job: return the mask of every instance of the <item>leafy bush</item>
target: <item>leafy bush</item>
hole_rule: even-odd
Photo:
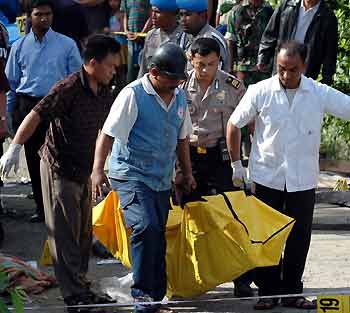
[[[14,311],[11,312],[19,313],[23,313],[24,311],[24,300],[26,296],[25,292],[19,287],[12,288],[10,287],[7,275],[3,272],[0,271],[0,294],[2,295],[7,294],[10,296]],[[0,298],[0,313],[10,313],[10,311],[7,305],[4,300]]]
[[[333,86],[337,89],[345,93],[350,95],[350,4],[349,0],[330,0],[329,3],[335,10],[338,21],[339,32],[337,68]],[[335,159],[350,159],[350,149],[349,145],[350,141],[350,121],[344,121],[330,116],[326,116],[322,132],[321,152],[326,158]]]

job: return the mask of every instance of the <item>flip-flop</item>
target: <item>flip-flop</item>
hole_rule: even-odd
[[[316,301],[310,301],[305,298],[300,296],[301,297],[296,297],[286,298],[282,300],[282,306],[308,310],[316,309],[317,308],[317,304]]]
[[[263,299],[259,299],[257,303],[254,305],[254,309],[257,310],[269,310],[275,307],[276,305],[275,301],[271,298],[261,298]]]

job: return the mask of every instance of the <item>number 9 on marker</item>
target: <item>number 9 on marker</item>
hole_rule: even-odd
[[[317,299],[317,313],[350,313],[349,308],[349,301],[350,297],[347,295],[332,296],[334,295],[330,296],[319,296]]]

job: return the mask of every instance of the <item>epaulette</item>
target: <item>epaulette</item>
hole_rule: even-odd
[[[236,89],[238,89],[241,85],[241,81],[236,78],[232,76],[228,76],[226,80],[226,84],[227,83],[231,85]]]

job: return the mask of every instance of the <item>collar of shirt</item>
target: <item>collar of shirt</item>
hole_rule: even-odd
[[[304,14],[310,14],[312,12],[316,12],[318,9],[320,5],[321,1],[320,1],[315,5],[307,10],[305,10],[304,1],[305,0],[302,0],[301,3],[300,7],[300,11]]]
[[[281,84],[279,79],[278,75],[274,75],[272,83],[271,88],[272,91],[281,92],[285,92],[285,90]],[[310,85],[310,81],[308,81],[304,75],[301,75],[301,78],[298,90],[305,91],[309,91],[312,86]]]
[[[39,40],[35,33],[34,33],[32,29],[31,30],[29,34],[29,36],[33,38],[35,42],[39,42],[41,44],[46,44],[52,37],[53,39],[54,32],[50,27],[49,29],[45,34],[43,37],[41,43]]]
[[[210,30],[210,26],[207,22],[202,28],[199,33],[195,36],[195,38],[199,38],[201,37]]]
[[[147,73],[141,78],[141,82],[143,87],[147,94],[154,95],[157,101],[165,111],[169,111],[179,91],[179,88],[176,88],[174,94],[174,95],[169,105],[166,105],[162,98],[160,97],[153,87],[150,81],[149,77],[149,73]]]
[[[206,97],[216,92],[220,92],[222,89],[221,83],[222,79],[220,70],[217,70],[215,77],[205,93],[205,97]],[[198,82],[196,78],[194,69],[188,72],[189,81],[188,86],[188,91],[193,92],[198,92],[200,88]]]
[[[80,77],[81,83],[84,89],[93,96],[100,96],[104,95],[108,92],[108,88],[100,85],[100,83],[98,86],[97,95],[94,93],[90,86],[86,71],[84,68],[84,66],[82,66],[79,75],[80,73]]]

